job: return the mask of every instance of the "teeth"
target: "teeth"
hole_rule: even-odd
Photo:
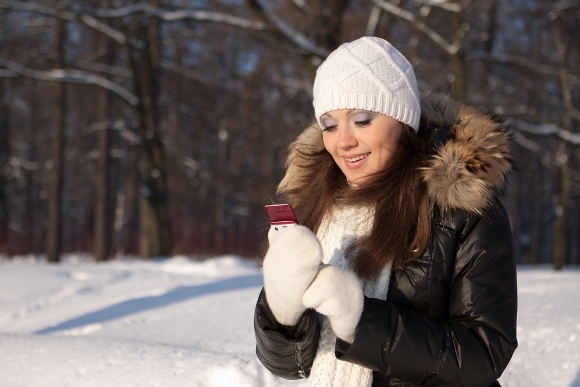
[[[367,157],[368,156],[368,152],[367,154],[361,155],[353,158],[347,159],[345,160],[348,162],[355,162],[363,159]]]

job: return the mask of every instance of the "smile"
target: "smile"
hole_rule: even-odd
[[[353,163],[361,160],[367,157],[370,153],[371,152],[350,158],[345,158],[345,162],[346,161],[350,163]]]

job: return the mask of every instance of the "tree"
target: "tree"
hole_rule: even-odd
[[[109,127],[109,91],[105,89],[98,89],[97,108],[98,121],[102,124],[97,132],[98,142],[98,152],[97,167],[95,177],[95,204],[94,245],[95,259],[99,261],[107,260],[111,244],[111,240],[109,208],[109,174],[110,170],[109,165],[110,137],[111,135]],[[104,64],[111,67],[113,63],[112,48],[109,40],[102,36],[99,36],[100,40],[99,49],[105,53],[104,58]]]
[[[573,67],[568,66],[572,64],[567,63],[568,56],[575,56],[578,60],[578,47],[580,40],[575,38],[580,30],[577,25],[577,18],[564,15],[564,10],[570,2],[560,1],[556,9],[552,10],[549,15],[551,27],[551,32],[558,59],[558,75],[564,108],[561,121],[563,131],[572,132],[572,121],[574,110],[572,88],[574,88],[570,71]],[[561,270],[566,262],[566,258],[570,194],[571,188],[570,161],[567,141],[560,138],[556,155],[556,161],[559,167],[561,184],[559,196],[556,203],[556,213],[557,219],[555,223],[554,242],[554,264],[556,270]],[[574,55],[566,54],[572,50],[576,51]],[[555,24],[556,19],[561,19],[561,23]],[[575,6],[580,9],[580,3],[576,2]]]
[[[48,207],[49,213],[49,220],[47,242],[47,262],[60,262],[61,244],[62,216],[61,212],[63,179],[64,137],[64,132],[66,113],[66,85],[62,83],[58,83],[54,85],[55,90],[54,101],[54,114],[52,148],[52,159],[50,164],[49,181]],[[65,46],[66,48],[66,23],[62,20],[58,20],[56,27],[55,40],[58,62],[62,67],[66,61]]]
[[[9,220],[8,215],[8,211],[9,205],[6,191],[7,179],[6,173],[8,168],[9,148],[9,99],[4,82],[0,83],[0,254],[9,254],[8,231],[8,224]]]

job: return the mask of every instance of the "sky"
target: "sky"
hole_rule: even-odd
[[[288,381],[275,377],[260,364],[256,357],[253,324],[254,306],[263,282],[261,269],[253,261],[235,256],[222,256],[198,262],[182,256],[146,261],[134,259],[115,260],[97,264],[86,256],[73,254],[65,257],[62,263],[50,265],[35,257],[15,257],[11,260],[0,259],[0,387],[73,386],[121,386],[268,387],[305,386],[305,381]],[[519,348],[500,380],[503,387],[580,387],[580,268],[570,268],[555,273],[550,266],[518,267],[519,308],[518,325]]]

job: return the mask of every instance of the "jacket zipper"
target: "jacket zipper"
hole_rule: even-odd
[[[305,378],[307,377],[302,363],[303,361],[301,354],[302,350],[301,352],[302,347],[301,343],[295,343],[294,347],[295,351],[296,367],[297,365],[298,370],[298,374],[301,378]]]

